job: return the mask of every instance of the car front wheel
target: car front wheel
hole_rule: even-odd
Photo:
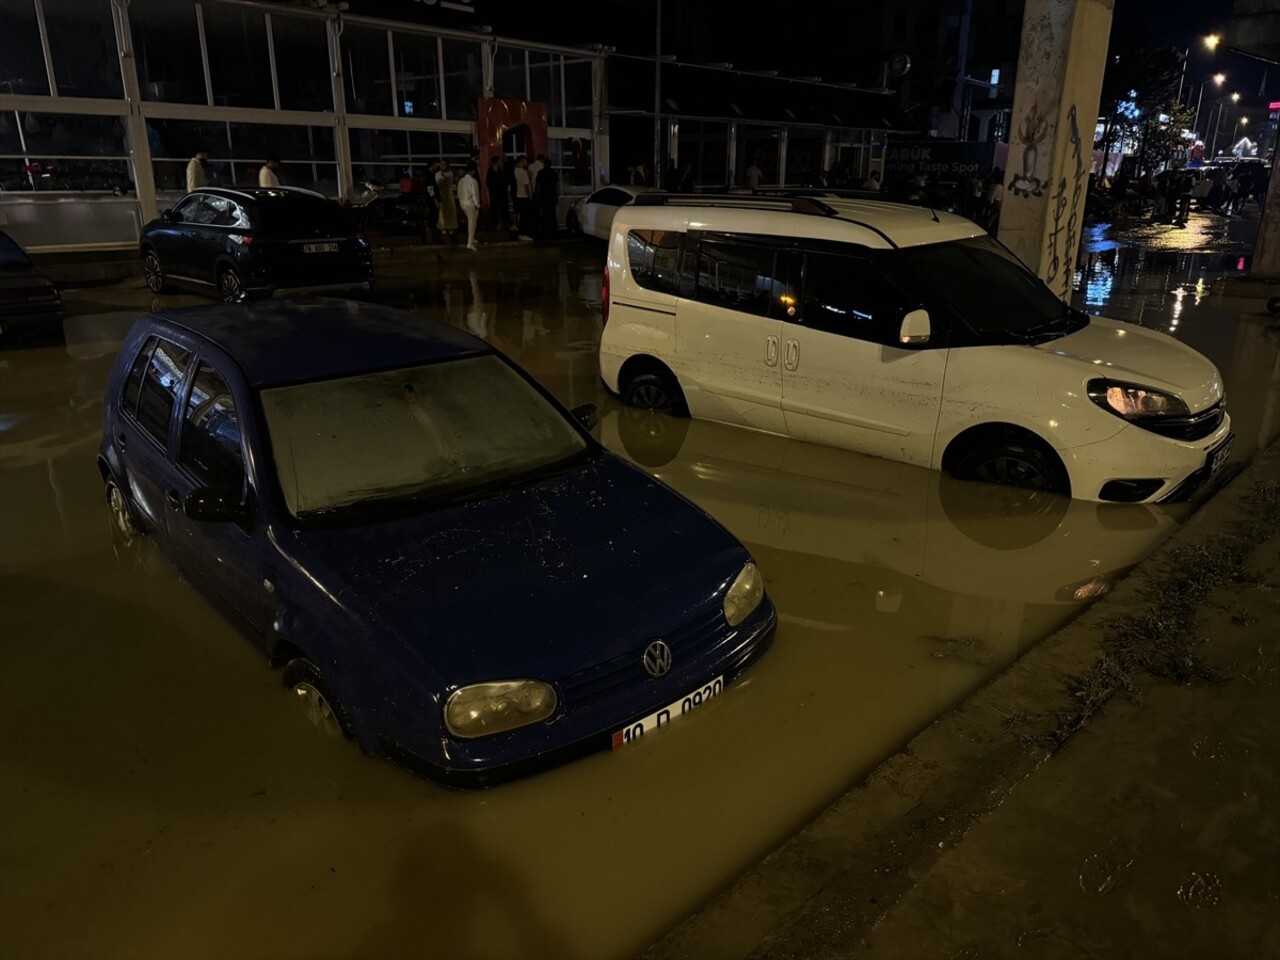
[[[153,250],[149,250],[143,255],[142,266],[144,280],[148,288],[154,293],[160,294],[166,290],[166,284],[162,264],[157,254]]]
[[[308,659],[299,658],[291,661],[284,670],[283,679],[284,686],[293,692],[308,721],[325,735],[351,737],[351,728],[345,708],[315,664]]]
[[[663,373],[646,373],[633,377],[627,384],[622,395],[623,402],[628,406],[675,416],[686,416],[688,412],[682,392],[677,382],[670,375]]]
[[[1065,494],[1069,493],[1069,481],[1061,464],[1050,454],[1034,445],[1015,441],[981,443],[965,454],[956,465],[953,473],[959,479],[974,480],[1032,490]]]
[[[571,235],[578,236],[582,236],[582,230],[578,215],[572,208],[566,215],[566,228]]]
[[[218,291],[220,299],[226,303],[239,303],[246,299],[246,293],[240,276],[234,267],[227,266],[220,271],[218,279]]]

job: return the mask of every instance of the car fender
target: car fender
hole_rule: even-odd
[[[1086,384],[1091,374],[1076,363],[1049,352],[1022,345],[987,345],[952,349],[946,371],[941,408],[931,463],[938,470],[949,445],[957,436],[972,427],[988,423],[1011,424],[1035,434],[1060,453],[1071,448],[1108,439],[1125,427],[1124,421],[1099,409],[1087,396]]]

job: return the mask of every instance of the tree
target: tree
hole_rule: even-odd
[[[1130,49],[1112,50],[1104,77],[1099,110],[1104,126],[1102,137],[1095,142],[1095,148],[1102,150],[1104,168],[1107,156],[1116,143],[1125,138],[1137,135],[1145,125],[1147,117],[1153,112],[1159,112],[1161,105],[1175,102],[1183,68],[1182,51],[1167,47],[1138,47]]]
[[[1166,164],[1185,153],[1188,143],[1183,133],[1193,125],[1195,110],[1173,99],[1147,116],[1143,134],[1141,167],[1150,169]]]

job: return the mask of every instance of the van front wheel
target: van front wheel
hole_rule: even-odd
[[[634,377],[627,383],[622,395],[623,402],[629,406],[675,416],[687,416],[688,412],[682,392],[673,377],[662,373],[645,373]]]
[[[961,480],[973,480],[1051,493],[1069,494],[1070,485],[1064,469],[1056,458],[1035,445],[1011,440],[980,443],[964,455],[955,466],[952,474]]]

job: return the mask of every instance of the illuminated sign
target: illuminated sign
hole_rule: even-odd
[[[1269,104],[1269,111],[1280,111],[1280,101],[1274,101]]]

